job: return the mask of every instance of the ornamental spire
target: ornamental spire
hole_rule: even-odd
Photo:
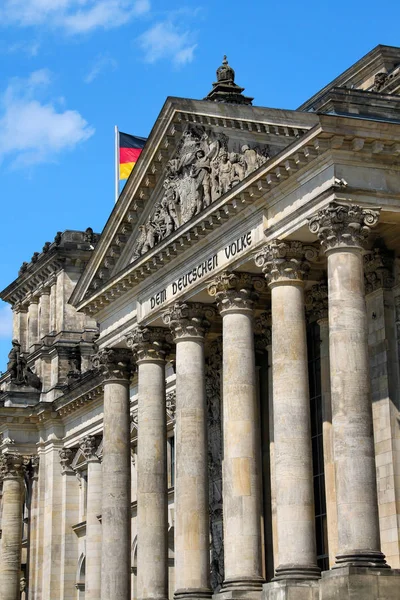
[[[213,88],[204,99],[216,102],[246,105],[251,105],[253,98],[247,97],[243,95],[244,88],[238,86],[235,82],[235,71],[228,63],[227,55],[224,55],[222,65],[216,70],[217,81],[212,84]]]

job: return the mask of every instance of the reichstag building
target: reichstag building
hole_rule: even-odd
[[[0,296],[13,307],[14,330],[7,368],[0,379],[0,468],[1,490],[0,600],[247,600],[399,600],[400,592],[400,47],[378,46],[294,111],[257,107],[235,80],[235,74],[225,57],[210,91],[202,101],[169,97],[101,235],[92,230],[60,232],[27,262]]]

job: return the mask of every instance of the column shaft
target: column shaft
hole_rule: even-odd
[[[100,462],[96,457],[92,456],[88,461],[88,478],[87,497],[86,520],[86,554],[85,577],[85,598],[88,600],[99,600],[101,588],[101,566],[102,544],[102,526],[98,518],[101,513],[102,507],[101,503],[102,493],[102,466]]]
[[[313,490],[309,391],[304,300],[302,282],[292,283],[290,282],[271,284],[272,310],[273,393],[277,525],[279,545],[279,565],[276,570],[276,579],[285,578],[310,578],[320,575],[316,566],[315,523]]]
[[[43,339],[49,332],[50,322],[50,289],[44,291],[40,297],[40,307],[39,330],[39,340]]]
[[[5,475],[3,479],[2,520],[2,531],[0,565],[0,596],[1,600],[18,600],[20,591],[21,557],[22,527],[22,472],[20,471],[21,463],[18,466],[18,471]]]
[[[184,339],[177,339],[176,358],[177,389],[176,394],[176,443],[175,516],[175,571],[176,597],[210,597],[209,578],[209,519],[208,496],[208,464],[206,418],[204,347],[204,339]]]
[[[29,305],[28,314],[28,352],[34,350],[34,345],[38,344],[38,298],[32,298],[32,299]]]
[[[367,335],[367,320],[364,290],[362,253],[360,249],[355,248],[328,252],[330,361],[331,369],[331,387],[336,475],[338,519],[338,550],[337,563],[368,564],[378,558],[374,555],[380,546],[376,483],[375,459],[372,426],[372,411],[370,391]]]
[[[255,358],[252,310],[223,312],[223,422],[224,444],[223,480],[224,539],[225,561],[225,576],[224,589],[247,587],[260,587],[262,582],[261,549],[261,509],[259,428],[257,423]]]
[[[165,391],[165,361],[161,359],[144,359],[138,361],[139,394],[138,405],[138,435],[137,458],[138,467],[137,492],[137,516],[138,538],[137,565],[138,580],[137,585],[137,599],[167,600],[168,596],[168,544],[167,540],[168,528],[167,467],[166,461],[167,443]]]
[[[104,542],[102,548],[101,600],[130,600],[130,575],[131,515],[130,482],[131,478],[130,461],[130,419],[129,382],[125,380],[107,380],[104,386],[103,486],[102,491],[102,533]]]

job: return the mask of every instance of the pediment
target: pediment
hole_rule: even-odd
[[[108,221],[90,261],[71,298],[71,302],[80,308],[120,275],[139,265],[158,248],[164,247],[167,241],[176,238],[186,226],[208,212],[224,198],[243,185],[258,170],[263,168],[286,148],[297,141],[318,123],[318,117],[308,113],[171,98],[166,103],[157,120],[144,149]]]

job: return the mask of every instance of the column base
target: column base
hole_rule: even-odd
[[[258,578],[247,578],[225,580],[221,589],[218,593],[213,596],[213,600],[233,600],[237,599],[250,600],[261,600],[262,587],[265,581],[262,577]]]
[[[183,589],[175,590],[174,597],[175,600],[198,600],[211,599],[212,595],[212,590],[208,588],[187,588]]]
[[[263,587],[262,600],[319,600],[319,594],[320,580],[301,580],[289,579],[291,580],[273,581],[264,585]]]
[[[319,579],[321,575],[320,568],[315,564],[284,564],[277,567],[275,571],[275,576],[272,581],[291,580],[306,580],[306,581]]]
[[[400,583],[400,570],[385,568],[381,570],[374,568],[346,566],[348,567],[336,568],[322,573],[322,577],[320,583],[320,600],[393,600],[399,597]]]
[[[383,569],[384,568],[390,568],[390,566],[386,563],[385,556],[381,551],[370,551],[354,550],[352,553],[340,554],[336,556],[336,562],[333,568],[341,568],[345,566],[363,567]]]

